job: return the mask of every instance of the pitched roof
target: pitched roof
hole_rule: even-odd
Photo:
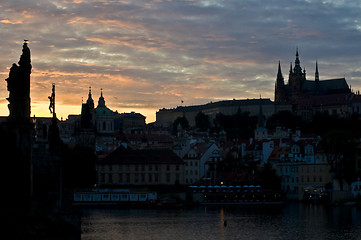
[[[131,112],[129,113],[124,113],[118,114],[121,116],[119,117],[128,118],[143,118],[145,119],[146,117],[139,113]]]
[[[302,88],[303,91],[310,92],[332,93],[345,93],[350,92],[350,90],[345,78],[341,78],[337,79],[332,79],[319,81],[319,82],[307,80],[303,83]]]
[[[183,164],[183,161],[172,151],[168,149],[153,149],[135,150],[127,149],[121,146],[111,153],[106,157],[104,159],[100,160],[100,164]]]
[[[280,161],[281,159],[281,155],[285,156],[286,158],[290,152],[290,147],[275,147],[268,159],[270,161]]]

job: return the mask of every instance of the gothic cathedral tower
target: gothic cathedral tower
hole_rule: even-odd
[[[277,77],[275,87],[275,102],[280,103],[285,102],[287,101],[286,96],[284,80],[281,70],[280,61],[279,62]]]
[[[292,69],[292,64],[291,62],[289,75],[288,84],[285,84],[283,76],[281,70],[280,62],[279,62],[276,82],[275,89],[275,103],[290,103],[305,96],[302,90],[303,86],[306,81],[306,71],[301,69],[299,57],[298,50],[297,48],[296,53],[295,65]]]
[[[288,100],[294,101],[303,97],[302,88],[303,85],[306,80],[306,70],[302,71],[299,58],[298,49],[296,51],[296,56],[295,65],[293,69],[294,70],[290,69],[289,77],[290,95],[290,99]]]

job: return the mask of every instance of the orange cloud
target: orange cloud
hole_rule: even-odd
[[[15,24],[13,25],[17,24],[21,24],[24,22],[20,21],[13,21],[6,19],[2,20],[1,19],[0,23],[9,24]]]

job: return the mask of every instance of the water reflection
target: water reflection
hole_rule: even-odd
[[[241,207],[232,207],[226,206],[198,207],[193,209],[171,210],[122,209],[114,210],[84,210],[82,221],[83,239],[154,239],[158,240],[167,239],[181,240],[194,239],[311,239],[358,239],[361,233],[361,210],[354,207],[340,207],[332,208],[315,205],[291,204],[281,208]]]

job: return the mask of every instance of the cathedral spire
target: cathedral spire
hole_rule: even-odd
[[[278,102],[283,102],[285,100],[284,97],[285,87],[284,80],[281,69],[280,60],[278,66],[278,71],[276,80],[275,89],[275,101]]]
[[[298,46],[296,49],[296,53],[295,66],[300,65],[299,55],[298,50]]]
[[[318,66],[318,62],[316,59],[316,64],[315,77],[315,81],[318,82],[319,82],[319,75]]]
[[[302,69],[300,65],[299,55],[298,51],[298,47],[297,46],[296,53],[295,66],[293,70],[294,70],[294,73],[298,74],[302,74]]]
[[[283,80],[283,77],[281,69],[280,61],[279,60],[278,69],[277,78],[277,82],[282,81],[284,84]]]

